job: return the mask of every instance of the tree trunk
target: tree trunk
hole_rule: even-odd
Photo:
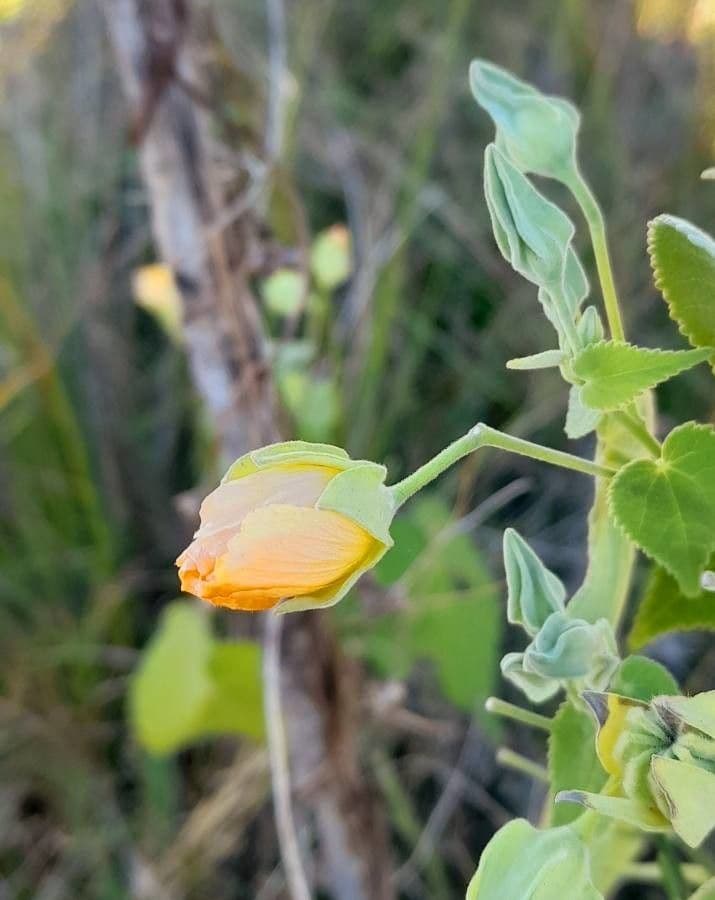
[[[173,270],[182,297],[186,346],[193,379],[215,425],[226,461],[278,438],[276,405],[263,328],[250,284],[252,261],[261,254],[261,232],[255,211],[236,194],[252,176],[236,171],[232,188],[226,189],[225,163],[212,115],[209,69],[217,54],[206,6],[191,8],[187,0],[101,0],[129,107],[143,177],[150,200],[153,232],[161,258]],[[284,706],[296,800],[314,819],[320,846],[320,871],[335,900],[387,900],[394,895],[390,885],[387,823],[362,773],[357,748],[362,673],[356,664],[345,659],[319,612],[287,616],[282,671]]]

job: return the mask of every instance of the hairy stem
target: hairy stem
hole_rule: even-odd
[[[582,458],[509,435],[483,424],[479,423],[465,435],[448,446],[427,463],[407,477],[391,487],[396,506],[398,507],[462,458],[482,447],[498,448],[510,452],[595,477],[611,477],[616,470]]]
[[[550,718],[494,697],[489,697],[485,704],[485,709],[490,713],[496,715],[548,732],[552,730],[553,722]]]
[[[598,203],[590,188],[577,170],[567,183],[580,206],[588,226],[594,251],[599,279],[601,286],[609,329],[613,340],[624,341],[625,336],[607,243],[604,218]]]

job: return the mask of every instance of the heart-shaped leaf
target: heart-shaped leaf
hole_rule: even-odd
[[[629,538],[673,575],[685,595],[694,597],[700,590],[700,577],[715,546],[715,431],[710,427],[689,422],[673,430],[664,441],[659,459],[641,459],[632,461],[622,468],[612,480],[609,492],[611,510],[614,518]]]
[[[669,351],[637,347],[624,342],[602,341],[588,345],[572,360],[573,373],[584,382],[580,390],[581,401],[588,407],[603,411],[611,411],[622,407],[644,391],[707,359],[715,352],[711,348],[677,351]]]
[[[662,293],[667,303],[670,316],[676,321],[681,331],[694,347],[715,346],[715,239],[685,220],[669,215],[661,215],[650,222],[648,228],[648,247],[656,285]]]

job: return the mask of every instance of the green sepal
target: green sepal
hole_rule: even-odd
[[[568,437],[573,440],[581,438],[594,431],[599,425],[602,413],[586,405],[583,401],[581,395],[581,387],[577,385],[572,385],[569,391],[567,411],[564,431]]]
[[[715,773],[699,766],[663,756],[654,756],[651,762],[651,776],[654,795],[661,809],[670,822],[675,833],[691,848],[698,847],[715,827]]]
[[[344,449],[332,445],[299,441],[290,441],[272,444],[250,452],[239,458],[230,466],[222,479],[222,483],[243,477],[261,469],[273,466],[296,465],[317,465],[340,469],[346,469],[360,463],[351,459]]]
[[[337,512],[358,523],[369,533],[388,548],[392,547],[393,541],[390,535],[389,528],[395,513],[395,505],[392,493],[384,485],[387,472],[386,467],[370,462],[357,462],[334,477],[324,489],[316,504],[316,508]]]
[[[698,694],[692,697],[676,696],[659,696],[653,702],[654,707],[663,720],[671,722],[677,720],[681,728],[685,725],[695,729],[715,740],[715,690]]]
[[[545,351],[524,357],[514,358],[507,361],[506,368],[514,370],[534,370],[559,367],[563,361],[565,356],[564,351],[555,349]]]
[[[500,667],[503,677],[519,688],[531,702],[538,705],[552,698],[562,688],[559,680],[525,668],[525,653],[512,652],[505,654],[500,663]]]
[[[566,591],[562,582],[542,562],[526,541],[512,527],[504,531],[503,542],[503,552],[508,594],[507,601],[507,618],[510,623],[521,625],[530,636],[535,636],[550,615],[565,608]]]
[[[555,797],[555,802],[560,803],[564,802],[578,803],[607,817],[614,818],[649,832],[661,832],[668,831],[670,827],[668,820],[658,810],[628,798],[614,797],[582,791],[562,791]]]
[[[589,851],[574,829],[569,826],[539,830],[523,819],[516,819],[501,828],[491,839],[482,853],[477,870],[467,889],[466,900],[499,900],[525,898],[532,900],[553,900],[558,897],[570,897],[582,900],[603,900],[602,894],[596,889],[591,879]]]
[[[599,314],[595,306],[589,305],[585,309],[577,325],[577,332],[582,346],[585,347],[591,344],[599,342],[604,339],[604,328]]]
[[[497,144],[522,171],[536,173],[567,182],[575,170],[576,142],[580,119],[577,109],[564,99],[543,94],[535,88],[498,66],[482,60],[474,60],[470,67],[470,86],[475,99],[491,115],[497,130]]]
[[[602,619],[592,624],[584,620],[571,618],[564,612],[554,612],[545,622],[525,652],[523,663],[525,671],[563,681],[577,679],[593,690],[603,690],[608,684],[620,661],[612,628],[608,620]]]
[[[575,228],[569,218],[554,204],[543,196],[530,182],[494,145],[486,147],[484,175],[486,199],[496,241],[503,256],[523,277],[541,287],[562,290],[568,252]]]

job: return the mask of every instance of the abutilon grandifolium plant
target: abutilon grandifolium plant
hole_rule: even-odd
[[[579,113],[568,100],[545,95],[492,63],[476,60],[469,69],[472,95],[494,122],[497,134],[484,153],[484,193],[497,247],[508,264],[535,287],[534,315],[545,314],[554,331],[553,344],[505,364],[516,372],[557,368],[564,380],[564,429],[568,440],[595,435],[593,459],[532,443],[480,423],[403,480],[390,484],[384,466],[352,459],[339,447],[295,441],[266,447],[238,459],[202,505],[200,529],[177,561],[183,589],[211,603],[237,610],[285,612],[331,606],[392,547],[390,527],[401,506],[458,460],[488,446],[568,469],[593,483],[585,580],[570,598],[560,578],[543,564],[525,537],[508,528],[503,540],[507,620],[524,631],[524,649],[503,656],[502,675],[534,705],[561,698],[554,717],[491,697],[487,709],[546,735],[549,791],[538,827],[519,818],[499,830],[484,850],[467,891],[468,900],[605,898],[634,873],[665,885],[671,897],[714,897],[710,856],[688,859],[715,828],[715,691],[690,696],[659,663],[628,651],[664,631],[693,627],[693,603],[700,612],[694,625],[715,621],[715,431],[711,423],[683,422],[665,433],[658,417],[655,388],[698,363],[715,364],[715,241],[698,227],[674,215],[660,215],[647,226],[647,248],[657,286],[686,347],[665,350],[628,342],[609,255],[604,218],[578,164]],[[570,191],[583,214],[596,262],[597,285],[594,291],[573,245],[576,225],[533,179],[534,175],[558,181]],[[638,550],[652,568],[646,602],[637,607],[629,640],[622,633]],[[656,863],[638,861],[655,846]],[[519,767],[521,758],[510,752],[510,764]]]

